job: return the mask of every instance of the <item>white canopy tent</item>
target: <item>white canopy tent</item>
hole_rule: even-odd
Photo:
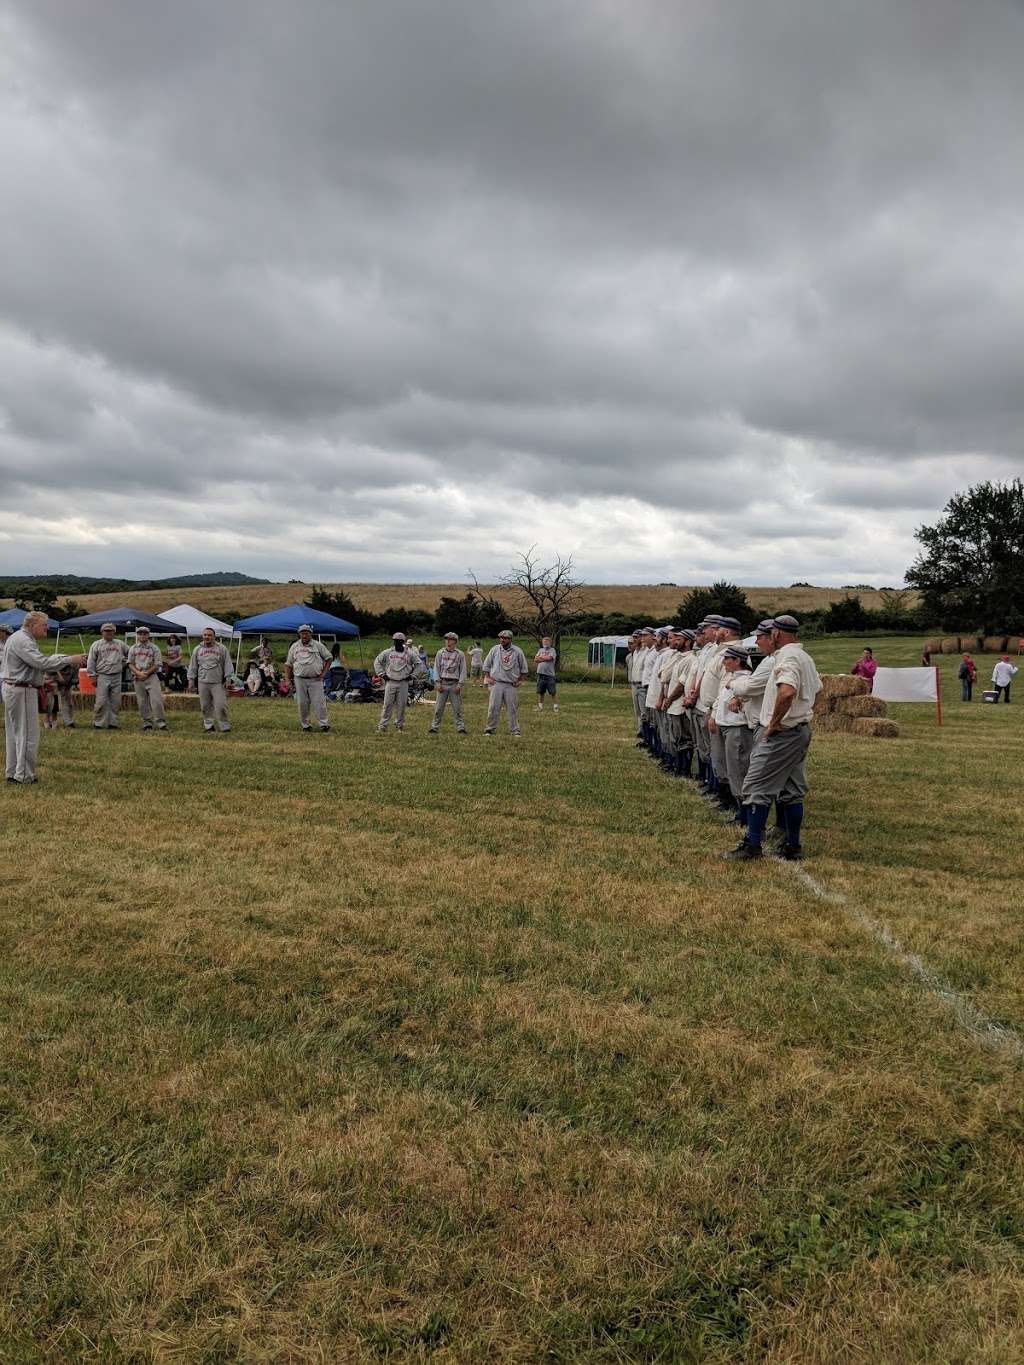
[[[159,613],[164,619],[174,622],[188,637],[198,637],[206,627],[213,629],[217,637],[234,638],[236,633],[231,625],[221,621],[187,604],[182,604]]]
[[[616,665],[624,659],[629,641],[627,636],[606,635],[593,637],[588,641],[588,666],[600,666],[611,665],[611,685],[614,686]]]

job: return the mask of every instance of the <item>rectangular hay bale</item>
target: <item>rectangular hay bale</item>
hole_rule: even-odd
[[[894,738],[899,736],[899,728],[896,722],[890,719],[866,717],[855,717],[850,719],[852,732],[858,735],[869,737],[885,737]]]
[[[870,686],[866,679],[850,674],[821,675],[822,689],[819,697],[828,698],[845,697],[869,694]]]
[[[886,703],[880,699],[873,696],[856,696],[837,700],[836,709],[841,712],[852,717],[869,718],[883,717],[887,715]]]

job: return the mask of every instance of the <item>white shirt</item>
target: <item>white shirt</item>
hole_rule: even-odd
[[[796,642],[784,646],[771,655],[772,667],[766,686],[759,719],[761,725],[766,726],[770,724],[780,685],[788,685],[796,690],[789,709],[780,721],[780,728],[788,729],[811,720],[815,698],[821,689],[821,681],[813,661],[800,644]]]
[[[683,714],[684,702],[692,670],[696,663],[696,656],[688,649],[678,655],[678,660],[670,676],[668,684],[669,694],[682,684],[682,690],[679,696],[668,706],[668,714],[673,715]]]
[[[1004,687],[1008,685],[1019,670],[1017,667],[1006,661],[1000,660],[994,667],[992,675],[992,682],[998,687]]]
[[[649,646],[647,650],[640,676],[640,681],[645,687],[649,687],[654,669],[659,660],[660,651],[653,646]]]
[[[650,656],[645,666],[645,675],[644,680],[647,685],[645,704],[648,708],[654,707],[660,696],[661,687],[660,670],[667,657],[671,657],[671,652],[667,646],[660,650],[652,648]]]

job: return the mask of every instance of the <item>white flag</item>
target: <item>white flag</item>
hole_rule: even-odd
[[[875,697],[888,702],[922,702],[935,703],[937,695],[937,670],[933,667],[916,667],[890,668],[878,667],[874,675],[872,693]]]

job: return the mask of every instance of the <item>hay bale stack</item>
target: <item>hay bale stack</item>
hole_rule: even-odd
[[[883,737],[894,738],[899,736],[899,729],[897,723],[889,719],[877,717],[853,717],[850,722],[853,734],[869,737]]]
[[[815,702],[815,729],[827,733],[849,733],[871,736],[898,736],[898,726],[886,718],[887,710],[885,702],[871,695],[868,682],[864,679],[850,675],[822,675],[822,689]]]
[[[1008,637],[996,635],[994,636],[988,636],[983,638],[981,647],[983,652],[1000,654],[1007,651],[1008,641]]]
[[[956,654],[961,652],[959,636],[952,636],[943,638],[940,645],[940,652],[943,654]]]

